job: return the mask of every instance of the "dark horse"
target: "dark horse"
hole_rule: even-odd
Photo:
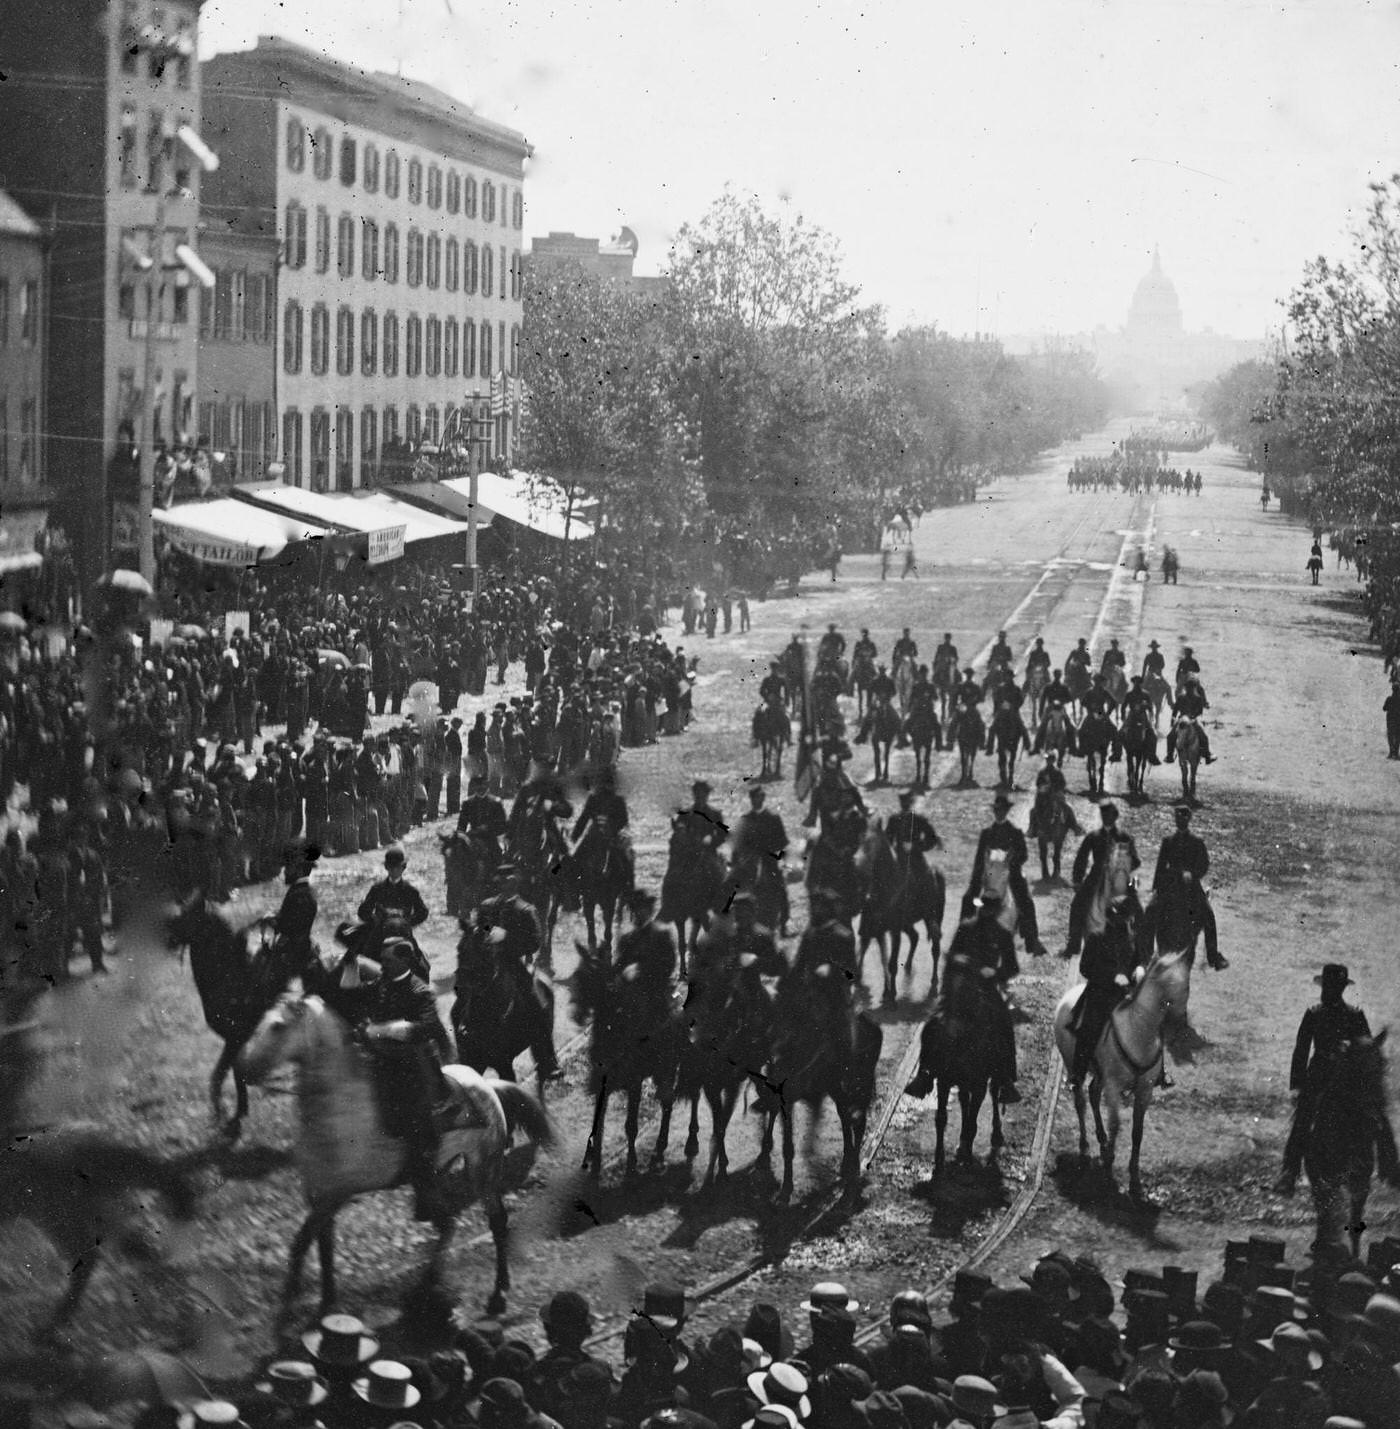
[[[975,707],[969,707],[959,711],[956,717],[956,741],[960,757],[960,771],[959,788],[977,787],[974,772],[976,757],[983,744],[986,732],[983,719]]]
[[[940,871],[930,867],[922,855],[905,846],[893,847],[882,829],[875,828],[866,836],[859,859],[868,871],[869,891],[861,916],[859,941],[862,960],[870,941],[879,941],[884,965],[884,997],[887,1002],[894,1002],[901,938],[909,938],[904,972],[910,973],[919,941],[918,925],[922,922],[928,935],[932,966],[931,996],[936,994],[938,965],[941,948],[941,925],[946,903],[946,883]]]
[[[932,1076],[937,1089],[935,1174],[944,1170],[945,1140],[950,1092],[957,1087],[962,1121],[956,1161],[971,1163],[981,1107],[990,1087],[993,1091],[991,1147],[993,1156],[1005,1145],[999,1099],[992,1084],[996,1066],[996,1025],[990,999],[1001,994],[965,956],[950,951],[940,1000],[921,1037],[920,1071]]]
[[[842,1178],[852,1185],[860,1172],[860,1151],[876,1086],[876,1073],[883,1037],[880,1026],[851,1006],[846,973],[826,963],[805,976],[791,974],[780,984],[775,1013],[776,1034],[758,1106],[766,1115],[760,1151],[765,1163],[772,1152],[774,1123],[781,1115],[783,1132],[783,1176],[778,1195],[784,1202],[792,1196],[794,1159],[793,1114],[798,1103],[807,1103],[816,1113],[828,1097],[834,1104],[841,1122],[843,1141]]]
[[[1030,741],[1019,712],[1010,704],[1000,703],[993,714],[987,736],[986,752],[990,754],[994,748],[998,758],[999,774],[998,788],[1009,791],[1015,788],[1014,779],[1017,755],[1023,745],[1029,751]]]
[[[920,702],[911,711],[906,721],[906,734],[913,748],[915,759],[915,776],[913,782],[915,788],[928,789],[931,781],[931,755],[936,746],[942,748],[942,729],[936,714],[930,704]]]
[[[603,946],[611,948],[614,924],[621,904],[634,890],[634,860],[631,847],[604,818],[590,826],[577,846],[572,857],[572,871],[582,906],[590,949],[597,949],[595,915],[601,911],[603,927]]]
[[[662,882],[659,921],[676,925],[681,975],[685,976],[688,952],[722,900],[726,881],[726,865],[720,853],[698,838],[685,820],[674,821],[670,839],[667,866]]]
[[[485,840],[459,831],[446,835],[438,835],[443,857],[446,886],[446,912],[450,917],[464,918],[490,893],[495,869],[500,860]]]
[[[579,945],[578,966],[573,978],[575,1018],[582,1025],[592,1019],[590,1084],[595,1100],[593,1120],[582,1165],[596,1178],[601,1174],[604,1129],[608,1097],[615,1092],[626,1095],[627,1175],[636,1173],[638,1162],[636,1146],[642,1088],[650,1080],[663,1113],[652,1157],[653,1168],[664,1161],[685,1033],[682,1018],[671,1002],[670,969],[654,966],[629,965],[618,972],[604,957]]]
[[[858,858],[866,826],[864,816],[854,809],[841,815],[829,829],[824,829],[808,847],[805,879],[809,900],[814,890],[824,889],[835,895],[835,904],[841,920],[852,926],[860,913],[869,891],[869,871],[867,862]]]
[[[1085,762],[1090,798],[1103,795],[1105,791],[1106,766],[1117,735],[1116,727],[1105,715],[1090,713],[1085,715],[1078,728],[1077,741],[1079,752]]]
[[[779,699],[775,697],[758,706],[752,720],[752,738],[761,750],[762,764],[761,780],[773,780],[781,778],[783,748],[791,742],[791,722]]]
[[[1043,880],[1047,882],[1061,879],[1062,850],[1068,833],[1079,828],[1073,812],[1063,795],[1057,791],[1042,789],[1037,794],[1032,809],[1028,831],[1037,841]],[[1049,857],[1053,850],[1053,870]]]
[[[878,786],[890,784],[890,758],[892,749],[901,731],[901,719],[888,700],[879,700],[869,715],[870,738],[874,760],[874,784]]]
[[[1127,762],[1128,793],[1130,798],[1144,800],[1148,798],[1145,785],[1146,773],[1155,745],[1156,735],[1146,711],[1139,708],[1130,711],[1124,721],[1122,728],[1121,739]]]
[[[1353,1259],[1358,1256],[1371,1180],[1377,1169],[1391,1186],[1400,1185],[1400,1164],[1386,1106],[1383,1047],[1388,1032],[1384,1029],[1371,1038],[1358,1038],[1346,1043],[1323,1077],[1315,1095],[1300,1098],[1296,1114],[1305,1116],[1303,1161],[1311,1187],[1317,1223],[1314,1253],[1321,1253],[1322,1247],[1348,1249]]]
[[[552,983],[536,971],[531,978],[531,996],[527,996],[496,948],[475,928],[467,927],[459,943],[455,993],[450,1020],[461,1064],[483,1073],[493,1068],[502,1081],[515,1082],[514,1059],[530,1049],[535,1055],[537,1096],[544,1100],[544,1083],[540,1042],[553,1022],[555,997]]]
[[[188,1225],[196,1213],[196,1195],[186,1170],[147,1150],[121,1144],[94,1128],[75,1127],[33,1131],[9,1140],[0,1152],[0,1223],[23,1218],[40,1231],[57,1249],[70,1270],[67,1290],[43,1331],[50,1334],[71,1319],[99,1261],[104,1244],[116,1244],[131,1254],[153,1260],[157,1254],[144,1234],[130,1224],[138,1209],[132,1205],[132,1192],[154,1191],[164,1200],[177,1220]]]
[[[208,1028],[225,1043],[209,1077],[209,1094],[215,1125],[223,1123],[222,1087],[231,1070],[236,1091],[236,1109],[224,1132],[232,1139],[238,1136],[248,1109],[247,1085],[236,1058],[264,1016],[292,980],[307,970],[293,965],[277,953],[269,920],[258,920],[245,929],[234,929],[221,909],[198,892],[168,920],[166,934],[169,948],[189,947],[191,967]]]
[[[513,845],[513,852],[522,869],[522,895],[537,911],[543,933],[543,950],[546,967],[551,964],[554,933],[561,908],[577,911],[577,890],[572,877],[570,852],[557,818],[545,809],[542,799],[535,798],[527,811]]]

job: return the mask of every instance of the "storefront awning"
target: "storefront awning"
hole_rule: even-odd
[[[389,491],[376,491],[352,497],[355,505],[374,515],[378,526],[405,525],[405,543],[411,544],[417,541],[446,537],[463,537],[468,529],[464,522],[429,512],[413,504],[396,499]]]
[[[397,498],[404,498],[419,506],[431,508],[455,520],[465,522],[470,519],[471,503],[468,491],[458,491],[449,483],[436,481],[395,484],[392,494]],[[478,528],[483,529],[490,525],[496,514],[478,503],[477,510]]]
[[[190,503],[152,511],[153,518],[176,549],[197,560],[216,565],[249,566],[274,559],[291,543],[321,538],[328,533],[324,525],[236,500],[221,498],[210,501]]]
[[[404,544],[451,535],[465,535],[466,526],[429,513],[407,503],[397,501],[382,491],[363,495],[318,493],[301,488],[269,483],[238,489],[242,500],[345,530],[367,534],[391,531],[402,526]]]
[[[565,538],[565,498],[562,490],[552,484],[522,476],[513,479],[505,478],[493,473],[483,472],[477,477],[479,506],[529,529],[556,539]],[[585,539],[593,535],[593,527],[581,519],[576,510],[567,523],[568,540]],[[461,477],[438,483],[466,497],[470,492],[470,478]]]

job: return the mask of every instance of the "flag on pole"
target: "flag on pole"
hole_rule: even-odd
[[[490,411],[493,416],[502,415],[506,409],[506,378],[504,373],[498,373],[492,376],[490,386]]]

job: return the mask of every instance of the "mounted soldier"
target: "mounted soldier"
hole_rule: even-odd
[[[967,890],[963,900],[963,918],[969,916],[979,895],[984,893],[989,853],[996,851],[1005,855],[1008,868],[1008,890],[1015,904],[1018,924],[1027,952],[1033,956],[1043,956],[1046,950],[1039,937],[1036,910],[1023,871],[1029,854],[1024,833],[1007,818],[1013,803],[1004,792],[998,792],[993,801],[993,824],[981,830]]]
[[[1215,757],[1210,751],[1208,734],[1200,721],[1205,710],[1210,707],[1201,684],[1198,672],[1189,672],[1177,698],[1172,706],[1173,726],[1168,736],[1166,759],[1169,764],[1175,761],[1177,736],[1176,721],[1183,719],[1189,720],[1195,725],[1200,743],[1202,761],[1208,764],[1215,762]]]
[[[1165,658],[1161,652],[1159,642],[1154,639],[1149,642],[1148,652],[1144,657],[1142,669],[1142,675],[1145,681],[1151,674],[1164,675],[1165,665]]]
[[[1006,630],[999,630],[996,642],[989,653],[988,662],[989,666],[996,665],[1011,667],[1014,658],[1012,649],[1008,641]]]
[[[1207,960],[1212,969],[1225,970],[1229,963],[1219,952],[1216,919],[1204,887],[1204,880],[1211,864],[1205,841],[1189,830],[1193,811],[1189,804],[1179,802],[1174,809],[1176,831],[1165,838],[1160,847],[1153,882],[1153,900],[1159,900],[1180,889],[1187,899],[1193,918],[1204,934]]]
[[[310,880],[320,855],[320,848],[304,839],[296,839],[287,845],[283,854],[283,875],[286,891],[274,921],[274,952],[282,965],[298,970],[307,969],[317,958],[317,949],[312,937],[312,931],[318,912],[318,902]]]
[[[623,974],[626,969],[635,967],[642,983],[654,990],[656,1001],[652,1025],[661,1022],[669,1009],[672,985],[677,965],[676,939],[665,926],[655,921],[657,898],[650,890],[638,889],[632,893],[631,903],[634,925],[618,939],[615,964],[616,974]]]
[[[1114,1009],[1130,989],[1136,954],[1126,921],[1130,914],[1125,898],[1110,899],[1106,912],[1106,927],[1102,935],[1086,939],[1078,970],[1086,985],[1072,1016],[1070,1027],[1075,1034],[1074,1056],[1070,1071],[1071,1082],[1082,1082],[1092,1069],[1099,1041]]]
[[[1085,836],[1077,850],[1071,877],[1076,890],[1070,907],[1068,941],[1062,956],[1067,959],[1075,957],[1080,953],[1090,906],[1110,865],[1114,846],[1124,849],[1130,870],[1134,871],[1142,865],[1132,836],[1118,827],[1119,809],[1114,803],[1105,803],[1100,808],[1101,827]],[[1137,919],[1142,915],[1135,894],[1130,894],[1130,906]]]
[[[381,933],[388,919],[398,918],[412,930],[428,920],[428,910],[419,890],[404,877],[407,860],[402,847],[393,844],[384,855],[385,877],[373,884],[357,909],[357,916],[361,923]]]
[[[783,860],[789,841],[780,815],[766,807],[766,792],[760,784],[749,789],[750,808],[737,822],[733,838],[731,856],[731,873],[738,890],[756,893],[765,883],[774,889],[777,899],[779,930],[782,936],[787,936],[787,926],[791,916],[787,885],[783,870]]]
[[[902,660],[907,659],[916,661],[918,656],[918,645],[912,636],[910,627],[903,627],[902,634],[894,643],[891,654],[891,664],[897,667]]]
[[[630,813],[624,796],[618,791],[616,769],[609,764],[598,771],[595,788],[589,793],[570,834],[576,844],[604,819],[609,833],[630,850],[630,837],[627,831],[630,824]]]
[[[1144,675],[1132,675],[1130,686],[1121,703],[1121,727],[1126,727],[1136,715],[1140,718],[1148,739],[1148,764],[1156,766],[1161,762],[1156,752],[1155,704],[1152,697],[1143,687]]]
[[[830,623],[827,630],[821,637],[818,644],[817,655],[818,662],[829,660],[835,662],[843,658],[847,645],[845,637],[839,633],[836,623]]]
[[[853,989],[857,976],[857,954],[855,937],[850,925],[841,920],[836,899],[828,890],[814,888],[811,892],[812,914],[809,926],[801,937],[793,964],[785,979],[810,983],[822,965],[829,965],[841,971],[843,987]]]
[[[806,827],[820,826],[822,833],[829,833],[834,823],[849,811],[854,810],[864,817],[869,812],[860,793],[843,768],[840,747],[823,750],[821,773],[812,789],[808,815],[804,821]]]
[[[475,771],[468,780],[468,797],[463,802],[458,814],[457,831],[481,842],[491,856],[489,868],[493,869],[500,864],[502,856],[502,842],[508,831],[508,821],[503,802],[489,793],[487,775]]]

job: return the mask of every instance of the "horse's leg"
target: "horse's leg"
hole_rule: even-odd
[[[782,1107],[783,1175],[777,1198],[785,1203],[791,1198],[793,1187],[794,1137],[793,1121],[794,1117],[794,1107],[791,1101],[785,1100]]]
[[[1092,1073],[1089,1089],[1089,1099],[1094,1118],[1097,1139],[1099,1144],[1101,1158],[1111,1174],[1111,1154],[1109,1148],[1109,1136],[1105,1124],[1102,1106],[1103,1086],[1099,1073]]]
[[[509,1265],[509,1232],[507,1211],[502,1195],[497,1191],[488,1198],[486,1208],[487,1218],[495,1253],[495,1279],[493,1288],[486,1305],[487,1315],[496,1316],[504,1312],[506,1305],[506,1293],[511,1284]]]
[[[232,1069],[236,1098],[235,1115],[225,1131],[230,1140],[236,1140],[241,1133],[242,1123],[248,1113],[249,1103],[247,1084],[235,1058]]]
[[[698,1155],[699,1143],[699,1114],[700,1102],[706,1091],[706,1083],[703,1079],[697,1081],[695,1089],[690,1098],[691,1108],[687,1136],[683,1151],[685,1158],[690,1161]]]
[[[588,948],[591,954],[597,952],[597,941],[595,921],[596,905],[590,896],[585,895],[583,899],[583,911],[586,927]]]
[[[600,1073],[593,1120],[583,1160],[583,1168],[586,1172],[591,1168],[593,1177],[597,1179],[601,1175],[602,1151],[608,1091],[605,1073]]]
[[[669,1141],[669,1135],[674,1103],[674,1092],[671,1088],[662,1092],[658,1087],[658,1095],[661,1101],[662,1112],[656,1141],[651,1158],[650,1166],[652,1170],[660,1169],[664,1164]]]
[[[904,965],[906,975],[912,973],[915,955],[919,940],[919,935],[916,923],[910,922],[903,930],[909,941],[908,951]],[[897,961],[897,946],[894,954]]]
[[[1006,1145],[1003,1130],[1000,1099],[994,1094],[990,1097],[992,1112],[991,1149],[993,1156]]]
[[[1359,1259],[1359,1255],[1362,1236],[1366,1227],[1364,1213],[1369,1194],[1371,1176],[1369,1172],[1360,1172],[1348,1177],[1349,1205],[1348,1229],[1350,1240],[1352,1259]]]
[[[937,1105],[935,1115],[935,1127],[936,1135],[934,1168],[935,1174],[941,1173],[945,1163],[945,1134],[948,1117],[947,1109],[951,1084],[940,1076],[937,1085]]]
[[[1152,1082],[1140,1078],[1134,1094],[1129,1167],[1129,1194],[1134,1201],[1143,1200],[1143,1192],[1140,1173],[1140,1155],[1147,1107],[1151,1100]]]
[[[208,1079],[208,1088],[213,1125],[217,1128],[223,1124],[222,1089],[224,1081],[232,1068],[237,1049],[232,1048],[230,1042],[225,1042]]]
[[[882,964],[884,988],[884,1002],[893,1003],[897,996],[897,978],[899,949],[901,937],[897,919],[888,930],[888,945],[882,945]]]
[[[1079,1128],[1079,1154],[1081,1167],[1087,1166],[1089,1154],[1086,1114],[1086,1096],[1083,1081],[1077,1080],[1073,1084],[1073,1093]]]
[[[627,1149],[626,1154],[626,1175],[631,1176],[637,1172],[638,1162],[636,1143],[639,1126],[639,1112],[641,1092],[640,1078],[627,1088],[627,1099],[624,1128]]]
[[[986,1083],[969,1088],[960,1089],[960,1109],[961,1113],[960,1142],[957,1159],[961,1163],[970,1164],[975,1161],[974,1148],[981,1105],[986,1093]]]

